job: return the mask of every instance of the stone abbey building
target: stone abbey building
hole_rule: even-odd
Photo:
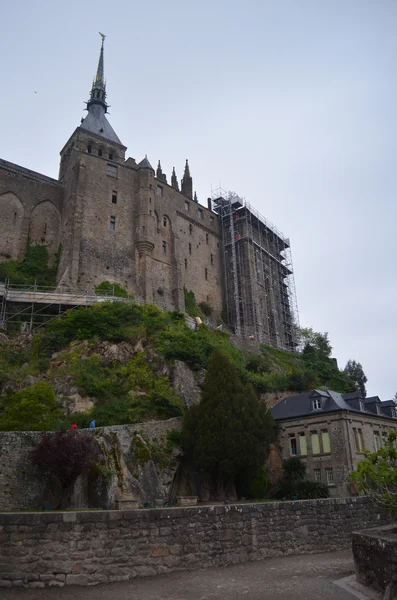
[[[277,347],[290,349],[294,347],[297,312],[288,240],[245,202],[234,194],[220,191],[207,200],[207,207],[198,203],[187,160],[182,180],[179,184],[174,168],[170,181],[162,171],[160,161],[155,171],[147,157],[138,163],[132,158],[126,158],[126,148],[107,120],[106,82],[104,76],[104,46],[103,39],[98,66],[87,106],[88,113],[62,148],[58,181],[0,159],[0,260],[22,259],[28,242],[47,245],[52,257],[62,244],[57,283],[63,289],[93,293],[96,286],[104,281],[116,282],[124,286],[141,301],[152,302],[168,309],[185,310],[184,290],[194,291],[197,302],[209,302],[216,316],[226,312],[229,324],[236,333]]]

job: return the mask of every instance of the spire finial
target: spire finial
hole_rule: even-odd
[[[105,112],[107,112],[106,93],[106,82],[104,76],[104,41],[106,37],[103,33],[99,32],[102,39],[100,53],[96,75],[94,79],[90,95],[90,99],[87,104],[88,111],[92,105],[96,104],[101,106],[105,108]]]

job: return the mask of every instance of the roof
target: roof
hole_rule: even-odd
[[[146,155],[145,157],[137,166],[138,169],[143,168],[149,168],[154,171],[154,170],[147,157]]]
[[[369,402],[359,402],[364,399],[356,392],[344,395],[338,392],[330,390],[314,390],[297,395],[286,397],[270,409],[275,420],[286,419],[291,419],[306,416],[332,412],[345,411],[363,413],[370,415],[375,415],[397,419],[396,414],[396,403],[391,400],[385,402],[381,402],[378,397],[368,398]],[[320,399],[321,408],[314,408],[313,399]],[[368,408],[374,403],[379,401],[379,409],[375,410]]]
[[[80,128],[102,137],[117,144],[122,145],[122,143],[108,121],[105,115],[104,108],[99,105],[91,105],[87,115],[81,124]]]

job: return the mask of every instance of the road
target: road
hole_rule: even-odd
[[[262,561],[224,567],[193,571],[176,572],[165,575],[136,579],[125,582],[89,587],[70,586],[63,588],[29,589],[18,588],[1,590],[1,600],[240,600],[244,598],[251,600],[353,600],[354,596],[336,586],[332,582],[351,574],[354,569],[351,552],[347,550],[325,554],[290,556],[268,559]]]

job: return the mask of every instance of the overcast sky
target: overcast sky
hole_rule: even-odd
[[[397,391],[396,356],[397,344],[396,209],[397,17],[397,0],[201,0],[194,3],[180,0],[125,1],[0,0],[1,108],[0,157],[57,178],[60,150],[82,118],[97,63],[100,45],[99,31],[105,32],[105,69],[111,124],[128,150],[127,155],[140,161],[146,153],[154,167],[160,157],[164,171],[169,175],[174,165],[180,178],[188,157],[195,187],[202,204],[219,185],[244,197],[291,239],[301,325],[328,332],[340,367],[351,357],[361,362],[368,377],[367,392],[387,400]]]

